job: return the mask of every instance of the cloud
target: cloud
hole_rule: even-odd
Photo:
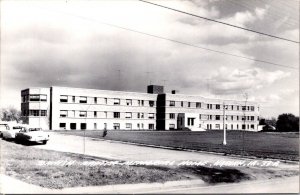
[[[259,89],[264,87],[267,85],[273,84],[274,82],[290,76],[290,72],[285,72],[280,70],[269,72],[263,70],[258,68],[246,69],[232,69],[224,67],[221,67],[216,73],[212,74],[212,89],[215,94],[234,94],[243,93],[248,90]]]

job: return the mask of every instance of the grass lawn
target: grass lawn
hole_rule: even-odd
[[[208,183],[231,182],[239,182],[239,181],[251,179],[252,177],[246,173],[236,169],[224,168],[188,167],[170,167],[148,166],[130,166],[126,165],[96,166],[85,166],[79,163],[86,160],[101,161],[107,159],[104,159],[89,157],[77,154],[59,152],[40,149],[32,146],[26,146],[6,141],[0,140],[1,154],[1,173],[17,178],[25,182],[49,188],[58,189],[67,187],[84,186],[93,186],[119,184],[146,183],[196,179],[202,179]],[[39,161],[54,162],[60,160],[78,163],[77,165],[44,165],[42,166],[38,164]]]
[[[95,131],[86,130],[86,132],[82,131],[55,131],[65,134],[69,134],[81,136],[85,136],[95,138],[101,138],[110,140],[114,140],[137,143],[171,147],[189,149],[201,151],[219,152],[221,153],[254,156],[262,158],[272,158],[298,161],[299,157],[299,133],[279,133],[236,131],[227,131],[227,146],[222,146],[223,136],[223,131],[207,131],[203,132],[175,131],[130,131],[110,130],[105,138],[102,137],[103,130]],[[244,143],[242,138],[244,132]]]

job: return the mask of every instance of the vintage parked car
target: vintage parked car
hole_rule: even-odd
[[[10,129],[8,124],[4,123],[1,123],[0,126],[0,136],[1,138],[3,134],[2,133],[2,132]]]
[[[40,128],[28,128],[30,129],[25,129],[20,131],[20,132],[16,134],[15,138],[16,142],[32,142],[46,144],[50,137],[48,133],[41,130],[43,129]]]
[[[19,126],[13,126],[12,128],[8,128],[8,129],[2,131],[2,135],[3,139],[8,139],[6,140],[10,139],[14,139],[16,135],[16,133],[20,132],[21,130],[25,130],[25,127]]]

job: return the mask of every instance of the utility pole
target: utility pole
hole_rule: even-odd
[[[245,137],[244,133],[245,135],[246,125],[246,107],[248,98],[248,94],[246,93],[244,94],[245,100],[245,106],[243,110],[244,112],[244,127],[242,133],[243,148],[243,156],[245,152]]]
[[[223,101],[223,130],[224,134],[223,139],[223,145],[227,145],[226,135],[225,120],[226,114],[225,116],[225,111],[227,108],[227,107]]]

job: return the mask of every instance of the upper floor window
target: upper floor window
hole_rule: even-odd
[[[104,98],[104,104],[107,104],[108,103],[108,99],[106,98]]]
[[[30,95],[30,96],[29,100],[32,101],[40,101],[40,99],[39,95]]]
[[[60,113],[60,117],[67,117],[67,111],[65,110],[61,110]]]
[[[181,107],[185,106],[184,105],[184,102],[182,100],[181,102]]]
[[[196,102],[196,108],[201,108],[201,103],[200,102]]]
[[[47,95],[40,95],[40,101],[47,101]]]
[[[242,110],[245,111],[246,110],[246,106],[242,106]]]
[[[149,113],[148,118],[150,119],[154,119],[154,113]]]
[[[81,96],[79,102],[80,103],[87,103],[87,97]]]
[[[97,115],[97,111],[94,111],[94,116],[96,119]]]
[[[120,105],[120,99],[115,98],[114,101],[114,105]]]
[[[126,104],[127,106],[131,106],[132,104],[132,100],[130,99],[126,99]]]
[[[220,120],[220,115],[216,115],[216,120]]]
[[[68,96],[66,95],[60,95],[60,102],[68,102]]]
[[[144,100],[141,100],[141,106],[144,106]]]
[[[144,113],[140,113],[141,115],[140,114],[141,118],[144,118]]]
[[[87,117],[87,112],[85,111],[80,111],[79,116],[82,117]]]
[[[75,96],[72,96],[72,102],[75,103]]]
[[[170,101],[169,107],[170,106],[175,106],[175,101]]]
[[[97,104],[97,97],[94,97],[94,103]]]
[[[114,118],[120,118],[120,112],[114,112],[113,115],[114,113]]]
[[[175,114],[174,113],[170,113],[169,115],[170,119],[175,119]]]
[[[125,117],[126,118],[132,118],[132,113],[130,112],[126,112]]]
[[[254,106],[251,106],[251,111],[254,111]]]
[[[188,107],[191,107],[191,102],[188,102]]]
[[[216,104],[216,109],[220,109],[220,104]]]
[[[149,100],[151,101],[149,101],[149,106],[152,107],[154,106],[154,101]]]
[[[41,116],[47,116],[47,111],[45,110],[41,110]]]

